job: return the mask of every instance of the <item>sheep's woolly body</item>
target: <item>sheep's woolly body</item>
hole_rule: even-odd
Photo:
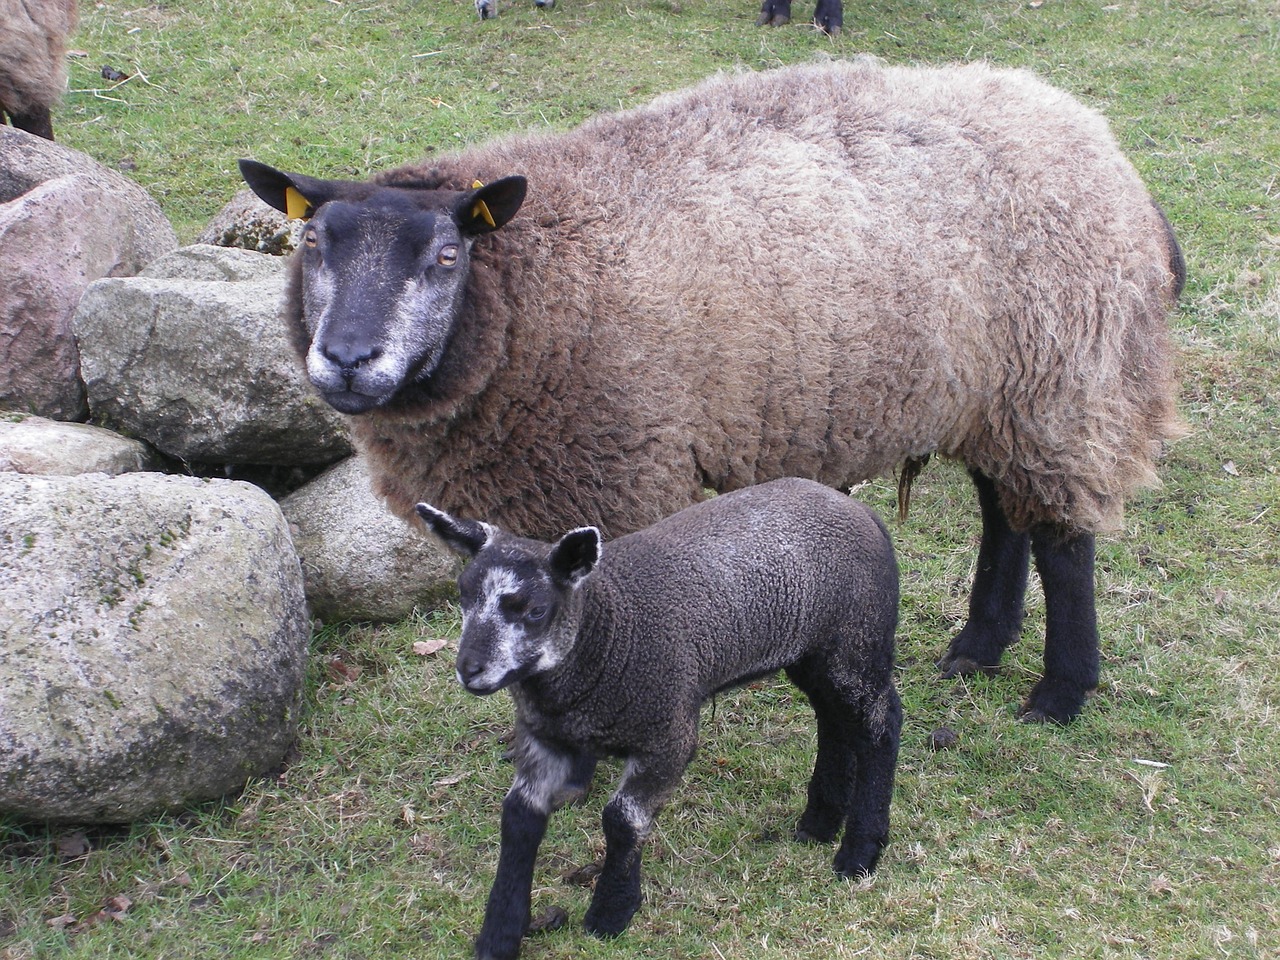
[[[1168,227],[1099,115],[1027,73],[978,65],[932,69],[896,68],[860,61],[722,76],[629,112],[599,117],[570,132],[514,137],[378,177],[386,184],[422,183],[462,189],[518,172],[529,177],[529,198],[516,220],[475,244],[467,303],[429,391],[352,421],[383,495],[406,518],[420,498],[542,538],[584,521],[615,536],[644,526],[698,499],[704,487],[726,490],[794,474],[837,487],[890,471],[905,459],[933,452],[959,459],[993,479],[1014,530],[1045,522],[1089,533],[1118,525],[1126,493],[1155,481],[1154,460],[1177,433],[1165,316],[1177,289]]]
[[[65,61],[66,42],[76,23],[75,0],[0,0],[0,89],[0,107],[13,114],[27,114],[38,108],[46,108],[55,103],[65,89],[67,76]]]

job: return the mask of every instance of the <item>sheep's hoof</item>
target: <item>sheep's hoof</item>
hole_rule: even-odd
[[[873,873],[881,854],[884,844],[874,839],[864,838],[851,842],[846,841],[837,853],[834,862],[834,869],[837,875],[845,879],[859,880]]]
[[[1063,726],[1069,724],[1080,712],[1085,702],[1095,691],[1079,691],[1047,686],[1043,678],[1034,688],[1018,712],[1019,720],[1031,723],[1051,723]]]
[[[768,26],[779,27],[787,25],[791,20],[790,15],[762,13],[757,19],[756,26]]]

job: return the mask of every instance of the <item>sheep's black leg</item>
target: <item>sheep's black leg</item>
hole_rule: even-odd
[[[1034,687],[1022,709],[1023,720],[1067,723],[1078,714],[1088,696],[1097,686],[1099,674],[1099,646],[1095,601],[1095,542],[1092,534],[1066,534],[1054,528],[1038,528],[1032,531],[1031,542],[1037,570],[1042,582],[1046,608],[1046,628],[1043,677]]]
[[[844,837],[835,857],[834,868],[838,875],[853,879],[871,873],[875,868],[889,835],[890,810],[903,713],[899,698],[890,681],[879,696],[881,709],[863,710],[852,739],[855,761],[855,784]]]
[[[599,937],[616,936],[625,930],[641,903],[641,847],[652,828],[654,819],[678,783],[688,758],[673,763],[671,757],[659,757],[646,762],[632,757],[617,792],[603,810],[602,821],[606,843],[605,860],[583,923],[587,931]]]
[[[518,734],[516,780],[503,802],[501,822],[501,844],[498,867],[487,905],[483,924],[475,944],[475,954],[478,960],[511,960],[518,955],[520,943],[530,923],[532,881],[537,851],[545,832],[549,816],[572,792],[566,789],[575,770],[581,769],[583,758],[558,752],[531,738]]]
[[[1000,506],[994,484],[982,473],[972,470],[972,476],[978,495],[982,521],[982,535],[966,625],[953,639],[947,652],[938,665],[944,676],[948,678],[980,672],[995,673],[1004,650],[1019,636],[1024,612],[1024,602],[1030,564],[1030,536],[1011,529]]]
[[[14,127],[51,141],[54,140],[50,109],[38,107],[29,112],[20,114],[10,113],[10,121]]]
[[[783,26],[790,22],[791,16],[791,0],[763,0],[760,14],[756,21],[758,25]]]
[[[842,0],[818,0],[814,16],[814,23],[826,34],[834,36],[841,34],[843,18]]]

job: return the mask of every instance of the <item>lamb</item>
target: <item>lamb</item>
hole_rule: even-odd
[[[0,32],[0,123],[6,114],[13,126],[53,141],[51,109],[66,88],[67,74],[65,63],[66,41],[77,24],[76,0],[42,0],[33,4],[22,0],[0,0],[0,22],[5,26]]]
[[[983,528],[967,620],[939,662],[945,676],[997,671],[1004,649],[1019,636],[1032,556],[1045,591],[1044,673],[1023,704],[1024,719],[1068,723],[1098,683],[1099,653],[1094,591],[1095,534],[1119,526],[1126,496],[1157,481],[1155,459],[1179,432],[1167,321],[1186,273],[1171,229],[1098,114],[1028,73],[983,65],[895,68],[870,59],[723,75],[636,109],[598,117],[569,132],[514,136],[357,182],[316,179],[244,160],[241,173],[265,202],[311,218],[292,268],[284,317],[314,387],[350,421],[379,493],[408,521],[419,498],[544,540],[581,521],[614,536],[638,529],[705,496],[792,474],[837,487],[918,465],[931,453],[962,462],[976,485]]]
[[[641,845],[695,753],[700,706],[721,691],[782,670],[808,697],[817,719],[817,756],[797,839],[829,843],[845,828],[834,862],[837,875],[854,878],[873,871],[888,838],[890,802],[901,727],[901,705],[892,680],[899,576],[889,535],[875,514],[848,496],[811,481],[789,477],[713,498],[602,547],[600,531],[590,526],[573,529],[551,544],[517,537],[485,523],[463,520],[423,503],[416,508],[430,529],[469,560],[458,579],[464,620],[456,668],[461,684],[480,696],[508,687],[516,707],[515,781],[503,803],[499,865],[475,951],[479,958],[514,958],[529,922],[533,863],[551,811],[584,793],[598,755],[621,756],[626,762],[620,785],[602,813],[606,855],[585,920],[586,930],[601,937],[621,934],[640,905]]]

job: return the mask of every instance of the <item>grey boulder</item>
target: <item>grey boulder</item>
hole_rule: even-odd
[[[23,820],[54,822],[127,822],[225,795],[278,764],[295,735],[310,629],[298,560],[279,508],[265,493],[247,484],[147,474],[47,478],[5,473],[0,479],[0,673],[0,814]]]
[[[428,609],[455,593],[456,561],[441,544],[394,516],[372,492],[369,474],[361,457],[350,457],[281,501],[281,508],[290,525],[303,568],[308,597],[313,613],[322,619],[385,622],[403,619],[417,608]]]
[[[72,321],[77,303],[88,284],[100,278],[132,275],[151,260],[177,247],[177,237],[155,202],[139,186],[83,154],[7,126],[0,126],[0,279],[0,405],[63,420],[83,420],[87,412]]]
[[[154,263],[139,277],[99,280],[84,292],[74,322],[81,349],[81,365],[94,422],[145,440],[167,455],[184,461],[236,465],[323,466],[345,457],[352,450],[341,417],[312,392],[287,340],[279,310],[285,287],[284,260],[242,250],[200,245],[183,249]]]
[[[42,475],[75,475],[89,473],[117,474],[155,470],[157,458],[147,445],[89,424],[55,421],[40,417],[17,414],[0,414],[0,471]]]

